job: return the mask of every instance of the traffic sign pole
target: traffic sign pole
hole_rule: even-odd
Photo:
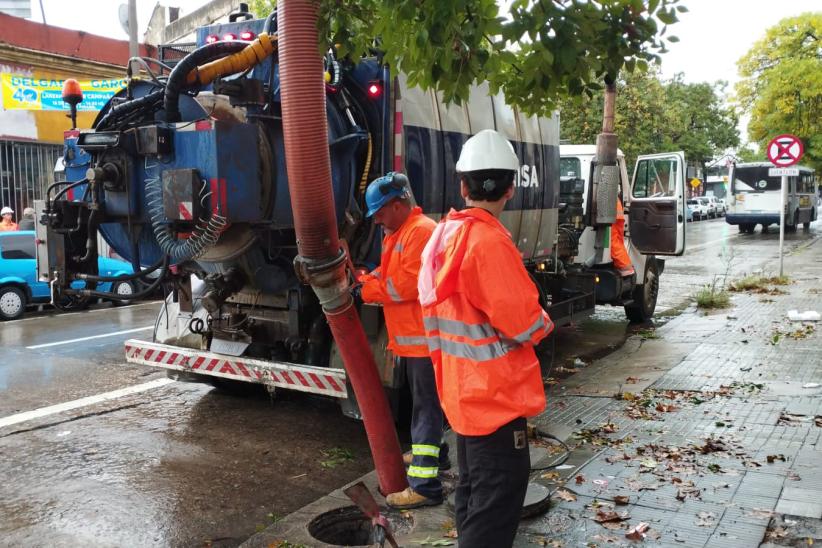
[[[783,266],[784,258],[784,243],[785,223],[786,217],[785,212],[787,200],[788,175],[781,175],[781,195],[780,218],[779,261],[779,273],[780,279],[784,274],[784,270]]]
[[[784,274],[784,239],[786,216],[786,209],[788,189],[788,176],[799,176],[798,168],[786,169],[800,161],[804,153],[804,147],[800,138],[794,135],[783,134],[774,138],[768,143],[766,150],[768,158],[777,169],[771,168],[769,172],[769,177],[776,176],[781,176],[781,190],[779,255],[780,261],[779,274],[781,278]]]

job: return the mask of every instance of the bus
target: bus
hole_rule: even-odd
[[[770,225],[780,225],[781,176],[769,176],[768,171],[775,166],[767,162],[733,164],[729,175],[730,185],[730,197],[726,219],[727,224],[739,226],[740,232],[753,233],[757,225],[761,225],[764,233]],[[817,219],[819,204],[814,170],[807,167],[798,166],[799,176],[788,176],[789,185],[786,202],[785,231],[794,232],[801,223],[807,230],[811,223]]]

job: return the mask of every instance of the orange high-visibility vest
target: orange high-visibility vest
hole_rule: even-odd
[[[422,320],[422,313],[418,298],[417,283],[422,251],[437,224],[423,214],[421,208],[414,207],[411,214],[397,231],[383,239],[381,266],[370,274],[360,277],[362,284],[362,297],[365,302],[378,303],[383,305],[389,340],[388,348],[396,355],[406,357],[425,357],[429,356]]]
[[[507,230],[491,213],[479,208],[472,208],[459,212],[452,210],[437,227],[423,252],[419,281],[419,292],[428,343],[434,365],[438,391],[442,407],[453,429],[461,435],[487,435],[515,418],[535,415],[544,409],[546,401],[539,363],[533,347],[553,330],[553,323],[539,304],[537,289],[527,272]]]
[[[624,232],[625,220],[624,209],[621,200],[617,199],[617,209],[616,220],[611,227],[610,242],[610,250],[611,256],[614,266],[618,269],[630,268],[632,264],[624,243]]]

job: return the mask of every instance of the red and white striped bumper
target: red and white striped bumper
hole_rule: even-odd
[[[236,357],[150,342],[132,339],[125,342],[126,361],[133,363],[248,382],[254,382],[282,388],[347,399],[346,378],[344,370],[318,367],[284,362],[275,362],[243,357]]]

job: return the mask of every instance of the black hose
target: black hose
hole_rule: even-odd
[[[51,203],[57,200],[64,195],[70,190],[84,184],[89,184],[88,179],[82,179],[82,180],[69,184],[58,193],[54,198],[49,198],[47,190],[46,199],[47,203],[50,207]]]
[[[161,88],[153,91],[140,98],[133,99],[124,103],[111,107],[95,127],[96,130],[104,129],[112,122],[134,112],[142,108],[150,106],[159,101],[164,97],[165,90]]]
[[[164,106],[166,121],[172,123],[182,121],[179,109],[179,95],[187,85],[186,81],[188,74],[202,64],[207,63],[219,58],[242,51],[249,45],[245,42],[235,41],[221,41],[205,45],[190,53],[177,63],[170,74],[164,92]]]
[[[267,17],[264,24],[264,32],[270,35],[276,33],[277,12],[275,8]]]
[[[128,301],[144,297],[150,294],[162,281],[168,269],[169,264],[168,257],[164,257],[163,262],[163,270],[156,280],[149,285],[142,291],[129,295],[120,295],[115,293],[84,289],[78,290],[71,290],[76,294],[82,296],[88,296],[104,298],[112,300]]]
[[[98,282],[108,282],[132,280],[144,277],[160,268],[164,264],[165,256],[154,264],[144,269],[129,275],[115,276],[101,276],[86,274],[78,274],[73,278],[77,280],[86,280]]]
[[[555,441],[564,448],[565,452],[562,457],[548,465],[540,467],[531,467],[531,472],[537,472],[552,469],[562,465],[567,461],[570,455],[570,449],[565,442],[550,434],[537,429],[536,432],[536,437],[540,438],[553,440]]]

